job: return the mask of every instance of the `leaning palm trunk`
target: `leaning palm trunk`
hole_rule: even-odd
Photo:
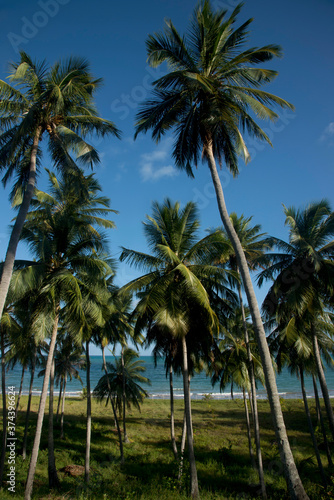
[[[241,307],[242,317],[246,347],[247,351],[248,365],[249,374],[251,386],[252,406],[253,416],[254,431],[256,447],[257,459],[258,471],[261,488],[261,493],[263,498],[266,499],[267,498],[265,482],[264,477],[261,448],[260,441],[260,429],[259,424],[256,391],[255,375],[254,370],[254,365],[250,348],[248,331],[247,329],[245,311],[244,309],[240,284],[238,284],[238,289],[239,299]],[[237,268],[238,274],[239,272],[239,268]]]
[[[31,457],[26,484],[24,500],[30,500],[33,487],[33,483],[36,467],[43,423],[46,402],[48,385],[49,383],[51,368],[55,347],[57,335],[59,316],[59,308],[58,306],[56,317],[54,322],[47,361],[45,371],[41,396],[37,418],[35,437]]]
[[[89,340],[86,343],[86,361],[87,369],[86,373],[87,391],[87,407],[86,430],[86,442],[85,465],[85,481],[88,485],[89,480],[90,462],[90,455],[91,433],[91,398],[90,375],[90,367],[89,344]]]
[[[3,422],[2,443],[2,447],[0,461],[0,486],[2,485],[3,475],[4,471],[5,457],[7,437],[7,415],[6,392],[5,369],[5,355],[4,338],[4,334],[0,326],[1,344],[1,364],[2,386],[2,390],[3,412]]]
[[[179,470],[178,475],[178,479],[180,486],[181,484],[181,480],[183,472],[184,453],[186,440],[187,427],[186,420],[186,414],[184,410],[183,424],[181,440],[180,453]]]
[[[182,339],[183,361],[183,375],[184,397],[186,420],[187,432],[188,450],[190,469],[190,476],[191,498],[199,498],[199,493],[197,473],[195,457],[192,431],[191,410],[191,405],[189,385],[188,368],[187,345],[185,335]]]
[[[121,355],[122,375],[122,390],[123,410],[123,437],[124,443],[129,443],[129,441],[126,430],[126,404],[125,383],[125,377],[124,356],[124,349],[122,345]]]
[[[206,145],[206,155],[216,194],[219,211],[224,226],[235,252],[240,272],[243,282],[251,314],[265,376],[266,388],[271,409],[275,432],[288,489],[291,498],[300,500],[308,498],[301,481],[294,460],[288,439],[286,429],[280,404],[275,375],[271,360],[270,354],[262,321],[253,286],[251,280],[247,263],[240,241],[229,218],[222,188],[217,170],[213,151],[212,142],[208,141]]]
[[[0,282],[0,319],[1,319],[6,299],[13,270],[17,247],[19,242],[22,230],[34,191],[36,179],[36,160],[39,141],[41,134],[41,128],[38,128],[34,139],[31,153],[29,175],[22,203],[15,221],[9,241]]]
[[[50,378],[49,404],[48,434],[48,469],[49,487],[50,489],[59,488],[59,480],[57,475],[57,471],[55,462],[54,447],[54,431],[53,420],[54,422],[53,413],[54,389],[55,360],[53,359],[51,367]]]
[[[245,415],[247,427],[247,433],[249,449],[250,456],[251,462],[253,469],[256,469],[256,466],[252,447],[251,434],[250,422],[248,406],[245,390],[243,387],[243,396],[245,412]]]
[[[329,467],[333,468],[333,462],[332,460],[330,451],[326,434],[326,431],[323,418],[320,404],[318,391],[317,386],[316,379],[314,375],[312,375],[313,381],[314,392],[316,405],[323,436],[324,444],[326,451],[328,462]]]
[[[25,372],[26,367],[24,365],[22,368],[22,371],[20,385],[18,396],[15,409],[15,420],[16,422],[17,414],[21,397],[22,394],[23,384]]]
[[[64,435],[64,413],[65,405],[66,391],[67,379],[67,375],[65,372],[64,382],[62,383],[63,387],[62,404],[61,412],[60,427],[60,439],[63,439]]]
[[[323,467],[321,460],[319,451],[315,435],[311,417],[307,399],[304,381],[304,376],[303,369],[299,366],[299,370],[303,399],[304,403],[305,411],[307,418],[310,432],[315,453],[319,469],[322,479],[323,486],[326,488],[327,486],[327,482]]]
[[[178,453],[175,436],[174,414],[174,407],[173,386],[173,369],[171,364],[169,370],[170,393],[170,410],[171,414],[170,419],[170,423],[171,439],[172,447],[175,459],[178,460]]]
[[[62,398],[63,383],[63,379],[61,379],[59,393],[58,398],[57,411],[56,416],[56,420],[58,423],[59,415],[60,406]]]
[[[116,410],[113,398],[109,379],[107,367],[106,363],[104,347],[102,347],[102,349],[103,365],[107,380],[108,389],[110,402],[112,407],[115,425],[116,425],[118,436],[119,441],[120,453],[121,464],[124,464],[124,459],[123,446],[121,432],[118,419]]]
[[[311,326],[313,347],[313,351],[317,368],[317,372],[322,392],[326,410],[332,436],[334,441],[334,418],[330,400],[328,390],[321,359],[318,343],[317,335],[313,323]]]
[[[31,372],[28,401],[26,413],[25,424],[23,443],[22,455],[22,459],[25,460],[26,458],[27,442],[28,430],[30,411],[32,396],[32,392],[35,370],[37,354],[37,349],[35,345],[34,355],[32,363]]]

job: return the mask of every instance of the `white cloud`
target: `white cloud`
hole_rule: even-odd
[[[320,141],[328,143],[330,145],[334,145],[334,122],[331,122],[324,130],[321,136],[320,137]]]
[[[178,175],[178,171],[171,165],[167,165],[158,167],[154,166],[152,162],[146,162],[141,165],[140,171],[143,181],[147,181],[151,180],[155,181],[163,177],[173,177]]]
[[[179,174],[175,167],[167,161],[171,155],[171,150],[172,139],[166,139],[162,141],[156,149],[148,153],[141,154],[140,167],[140,173],[143,181],[156,181],[163,177],[167,177],[171,178]]]

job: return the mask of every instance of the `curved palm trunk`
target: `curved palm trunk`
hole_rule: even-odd
[[[89,341],[86,341],[86,360],[87,370],[86,374],[87,388],[87,407],[86,430],[86,442],[85,465],[85,482],[88,483],[89,481],[90,459],[91,430],[91,398],[90,375],[90,366],[89,345]]]
[[[30,166],[28,179],[22,203],[15,221],[9,241],[0,282],[0,319],[1,319],[10,282],[12,276],[16,252],[22,230],[34,191],[36,179],[36,161],[38,146],[41,134],[41,128],[38,128],[34,138],[30,161]]]
[[[243,397],[244,403],[245,413],[247,428],[247,433],[249,449],[250,457],[253,470],[254,469],[256,469],[256,466],[252,447],[251,434],[250,421],[248,407],[245,390],[243,387]]]
[[[17,400],[15,410],[15,420],[16,422],[17,414],[21,397],[22,394],[23,384],[25,372],[26,367],[24,366],[23,365],[22,370],[20,384],[20,386]]]
[[[191,498],[200,498],[199,493],[197,473],[195,457],[192,431],[191,410],[191,405],[189,385],[188,369],[187,346],[185,336],[182,339],[183,363],[183,377],[184,395],[184,399],[186,419],[187,433],[188,449],[190,469],[190,476]]]
[[[60,427],[60,439],[63,439],[64,435],[64,415],[65,403],[66,391],[67,379],[67,375],[65,372],[65,376],[63,384],[62,406],[61,412]],[[60,395],[59,398],[60,400]]]
[[[328,461],[328,465],[332,468],[333,464],[326,434],[326,431],[323,418],[320,404],[319,397],[316,380],[314,375],[312,375],[314,391],[316,405],[319,419],[322,431],[323,438],[327,456]]]
[[[59,392],[58,399],[57,409],[56,418],[57,423],[59,418],[59,413],[62,396],[63,384],[63,379],[61,379]]]
[[[206,148],[208,163],[216,194],[218,206],[221,218],[227,234],[233,246],[242,278],[251,314],[264,372],[268,397],[281,459],[283,466],[289,494],[291,498],[300,500],[308,498],[300,478],[292,453],[288,439],[278,394],[275,375],[258,305],[251,279],[246,259],[239,239],[229,218],[226,206],[222,188],[217,170],[212,148],[211,141],[207,143]]]
[[[107,380],[107,381],[109,396],[113,412],[114,419],[117,430],[119,442],[121,464],[124,464],[124,459],[123,446],[121,432],[114,403],[112,395],[108,373],[105,356],[105,351],[103,346],[102,348],[103,365]]]
[[[24,500],[30,500],[33,487],[33,483],[37,462],[42,429],[45,409],[47,395],[47,391],[50,377],[51,368],[55,347],[57,335],[59,316],[59,308],[58,306],[50,343],[44,378],[38,413],[37,417],[36,430],[29,468],[27,477]]]
[[[327,482],[323,467],[321,460],[317,443],[315,435],[311,417],[308,404],[307,399],[304,381],[304,377],[303,368],[299,367],[300,378],[301,382],[301,386],[304,404],[306,416],[307,416],[308,423],[314,449],[319,469],[324,487],[326,488]]]
[[[59,480],[57,475],[57,471],[55,461],[54,449],[53,414],[54,389],[55,362],[53,358],[52,362],[50,374],[50,380],[49,403],[48,431],[48,469],[49,487],[50,489],[59,488]]]
[[[1,366],[2,386],[3,418],[2,444],[0,462],[0,488],[2,484],[4,469],[6,448],[7,438],[7,415],[6,392],[5,369],[5,358],[4,335],[4,331],[0,326],[1,334]]]
[[[122,375],[122,389],[123,395],[122,393],[123,405],[123,437],[124,443],[129,443],[129,441],[126,430],[126,406],[125,381],[125,377],[124,356],[124,349],[122,345],[121,355]]]
[[[246,323],[246,319],[242,296],[241,287],[238,283],[238,291],[241,308],[245,342],[247,351],[248,365],[251,386],[252,406],[253,416],[254,434],[255,438],[257,459],[258,471],[262,497],[265,499],[267,498],[265,482],[264,477],[262,457],[261,447],[260,442],[260,429],[259,424],[257,403],[255,378],[254,367],[252,356],[249,343],[249,337]],[[239,273],[239,268],[237,268],[237,272]]]
[[[186,414],[184,410],[183,426],[182,431],[181,443],[180,450],[180,460],[179,465],[178,480],[180,484],[183,472],[184,453],[186,440],[187,427],[186,420]]]
[[[173,452],[175,459],[178,460],[178,453],[175,436],[174,412],[174,408],[173,387],[173,370],[172,365],[170,365],[169,372],[170,394],[170,409],[171,413],[170,422],[171,440]]]
[[[312,336],[313,350],[317,369],[318,377],[320,384],[322,392],[326,410],[332,436],[334,441],[334,417],[329,395],[326,381],[323,368],[319,349],[317,335],[315,329],[314,324],[311,325]]]
[[[36,362],[37,354],[37,347],[35,347],[33,360],[31,369],[31,373],[29,391],[28,401],[26,413],[25,424],[23,443],[22,456],[23,460],[27,459],[26,458],[27,440],[30,411],[32,396],[32,391],[34,378]]]

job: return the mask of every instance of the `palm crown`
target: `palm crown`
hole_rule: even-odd
[[[11,64],[9,78],[13,86],[4,81],[0,81],[0,156],[1,170],[6,171],[2,181],[6,184],[16,170],[20,184],[26,181],[34,139],[38,134],[39,140],[46,131],[49,139],[48,147],[54,164],[57,168],[76,167],[68,152],[72,152],[84,164],[94,164],[100,160],[95,148],[82,138],[93,132],[102,136],[111,133],[119,137],[119,132],[112,122],[99,118],[93,100],[94,92],[100,87],[102,80],[93,78],[86,60],[73,57],[56,63],[50,68],[43,62],[34,62],[26,53],[20,52],[20,62]]]
[[[157,140],[170,129],[175,127],[175,141],[173,155],[177,166],[192,175],[192,164],[196,165],[201,157],[207,157],[207,147],[211,145],[214,156],[221,164],[224,159],[227,166],[234,175],[238,174],[237,158],[241,153],[245,160],[249,160],[249,154],[241,132],[246,131],[260,139],[271,143],[268,137],[252,118],[252,113],[261,119],[275,119],[278,115],[268,106],[272,104],[284,107],[293,107],[290,103],[272,94],[260,90],[260,86],[273,80],[277,76],[277,71],[254,67],[260,63],[270,61],[273,57],[281,56],[281,48],[276,45],[269,45],[259,48],[251,48],[242,52],[238,49],[247,41],[250,19],[237,28],[233,28],[242,5],[240,3],[228,18],[225,10],[214,13],[209,2],[204,0],[195,11],[187,34],[183,37],[179,34],[171,21],[167,21],[164,32],[150,35],[147,41],[148,61],[153,67],[167,62],[170,72],[154,82],[154,98],[146,102],[138,114],[137,129],[136,134],[152,129],[152,136]]]

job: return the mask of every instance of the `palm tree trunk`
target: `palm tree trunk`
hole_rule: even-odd
[[[247,352],[248,364],[248,368],[251,386],[252,403],[253,413],[253,418],[254,432],[256,447],[257,461],[259,478],[261,489],[262,498],[266,499],[267,498],[265,482],[264,477],[262,457],[261,447],[260,440],[260,428],[259,424],[257,403],[256,390],[255,376],[254,369],[254,365],[250,348],[248,331],[247,328],[246,319],[242,296],[241,287],[238,282],[238,292],[242,315],[242,319],[244,331],[244,335]],[[237,266],[237,271],[239,274],[239,269]]]
[[[327,486],[327,482],[323,467],[320,456],[314,431],[311,417],[308,404],[307,399],[304,381],[304,377],[303,368],[299,367],[300,378],[301,382],[301,386],[304,404],[306,414],[313,445],[319,469],[322,479],[323,486],[326,488]]]
[[[191,405],[189,385],[188,368],[188,364],[187,347],[185,335],[182,339],[183,363],[183,377],[184,395],[184,399],[186,419],[187,433],[188,449],[190,469],[190,476],[191,498],[200,498],[199,493],[197,473],[195,457],[192,431],[191,410]]]
[[[53,328],[53,330],[49,347],[49,351],[46,365],[44,378],[38,413],[37,417],[36,430],[29,468],[27,477],[24,500],[30,500],[33,487],[33,483],[37,462],[42,429],[45,409],[47,395],[47,391],[50,377],[51,368],[57,336],[59,316],[59,308],[58,306]]]
[[[327,456],[328,462],[329,467],[333,468],[333,462],[332,460],[330,451],[326,434],[326,431],[323,418],[320,404],[319,397],[316,380],[314,375],[312,375],[313,381],[315,400],[317,408],[319,421],[321,426],[323,438]]]
[[[2,443],[1,455],[0,460],[0,488],[2,484],[4,469],[6,448],[7,438],[7,413],[6,392],[5,369],[5,345],[4,338],[5,332],[4,334],[3,328],[0,327],[1,343],[1,366],[2,384],[3,420]]]
[[[67,377],[67,373],[65,373],[65,375],[63,385],[63,386],[62,405],[60,423],[60,439],[63,439],[64,437],[64,415],[65,403],[66,393]]]
[[[25,372],[26,367],[24,366],[23,365],[22,370],[20,384],[20,386],[17,400],[15,410],[15,420],[16,422],[17,414],[21,397],[22,394],[23,384]]]
[[[322,392],[330,428],[332,434],[332,438],[334,441],[334,419],[333,412],[329,396],[328,390],[321,359],[318,343],[317,335],[315,329],[313,322],[311,326],[312,336],[313,350],[317,369],[318,377],[320,384]]]
[[[26,412],[25,425],[23,442],[22,457],[24,461],[26,458],[27,440],[30,411],[32,396],[32,391],[34,378],[36,362],[37,354],[37,348],[35,345],[34,355],[32,363],[30,381],[29,392],[27,408]]]
[[[169,372],[170,394],[170,411],[171,413],[170,422],[171,440],[173,452],[175,459],[178,460],[178,453],[175,436],[174,412],[174,408],[173,387],[173,369],[171,363],[170,365]]]
[[[114,419],[117,430],[119,442],[121,463],[123,466],[124,462],[124,456],[122,439],[121,432],[114,403],[112,395],[108,373],[105,356],[105,351],[103,346],[102,348],[103,366],[107,379],[107,383],[108,387],[109,397],[111,404],[113,412]]]
[[[262,363],[264,372],[268,397],[281,459],[288,490],[291,498],[297,500],[308,499],[295,464],[288,438],[279,399],[275,375],[260,313],[250,275],[246,259],[239,239],[229,218],[226,206],[222,188],[217,170],[212,147],[212,142],[209,141],[206,148],[208,163],[216,194],[219,211],[223,224],[234,249],[242,278],[251,314]]]
[[[121,354],[122,375],[122,389],[123,395],[122,393],[123,403],[123,437],[124,443],[129,443],[129,441],[126,430],[126,403],[125,384],[124,353],[124,349],[122,345]]]
[[[50,380],[49,403],[49,407],[48,430],[48,468],[49,488],[54,490],[54,488],[58,489],[60,485],[59,482],[55,461],[54,448],[54,432],[53,419],[54,385],[55,363],[53,358],[52,362],[50,374]]]
[[[89,480],[90,460],[90,455],[91,433],[91,398],[90,375],[90,367],[89,344],[89,340],[86,343],[86,361],[87,369],[86,373],[87,387],[87,403],[86,436],[86,442],[85,465],[85,481],[88,485]]]
[[[9,241],[0,282],[0,319],[1,319],[4,307],[13,270],[17,247],[19,242],[22,230],[34,191],[36,179],[36,161],[38,146],[41,134],[41,128],[39,127],[36,132],[34,139],[31,153],[29,173],[23,200],[21,205],[13,227]]]
[[[57,423],[59,418],[59,413],[61,401],[62,392],[63,388],[63,379],[62,377],[60,384],[59,394],[58,399],[57,409],[56,418]]]
[[[182,433],[180,451],[180,460],[179,465],[178,480],[180,484],[183,472],[184,453],[186,440],[187,429],[186,418],[186,414],[184,409],[184,413],[183,424]]]
[[[256,465],[255,461],[252,447],[251,434],[250,422],[249,415],[247,400],[245,390],[243,387],[243,398],[244,402],[245,414],[247,427],[247,431],[249,450],[252,467],[254,469],[256,469]]]

